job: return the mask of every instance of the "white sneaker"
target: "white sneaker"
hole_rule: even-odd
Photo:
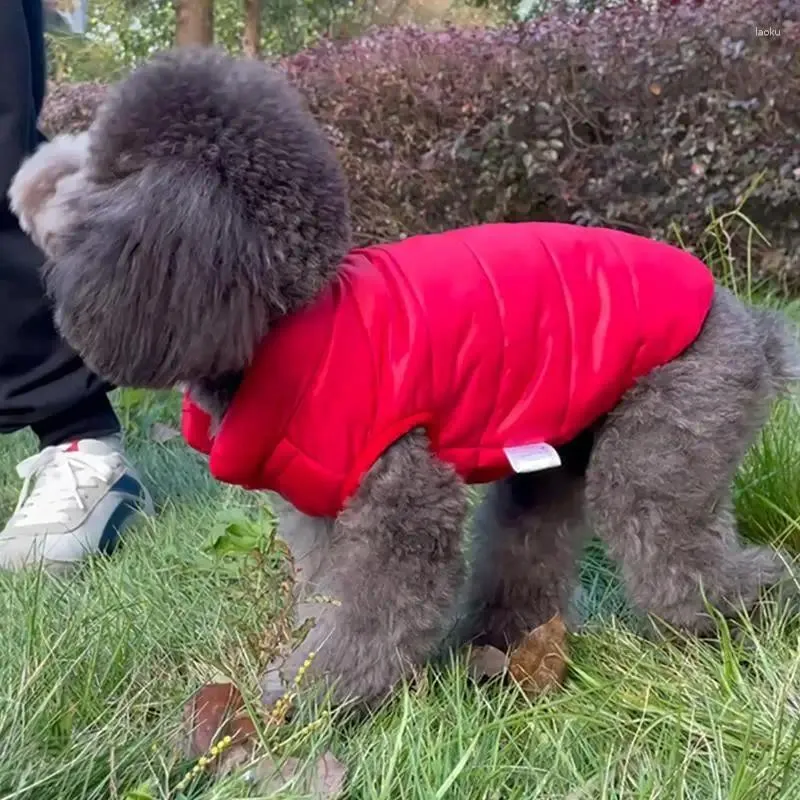
[[[85,439],[75,442],[46,448],[17,465],[18,475],[24,482],[15,511],[0,535],[0,569],[14,570],[42,562],[49,570],[60,571],[88,555],[113,551],[125,526],[141,513],[153,514],[152,499],[136,473],[126,461],[115,439]]]

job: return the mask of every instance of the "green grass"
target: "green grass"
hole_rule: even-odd
[[[721,644],[644,642],[616,617],[624,609],[610,569],[595,552],[585,567],[585,601],[595,623],[574,639],[570,677],[564,693],[530,704],[510,688],[477,687],[466,678],[462,664],[430,670],[420,684],[401,692],[387,708],[362,726],[325,720],[308,734],[299,722],[284,734],[297,740],[291,752],[310,755],[328,746],[348,765],[352,798],[734,798],[800,798],[800,654],[796,630],[780,618],[757,635],[757,648],[745,651],[723,638]],[[272,587],[280,574],[278,562],[268,561],[262,571],[233,569],[236,563],[205,555],[221,510],[246,513],[266,531],[272,522],[267,510],[243,492],[214,484],[200,462],[178,439],[161,445],[147,439],[152,421],[175,422],[175,400],[132,392],[114,398],[129,431],[131,452],[158,496],[158,519],[137,531],[115,558],[93,560],[67,581],[36,574],[2,575],[0,637],[5,650],[0,669],[0,797],[45,799],[124,797],[133,788],[149,783],[152,797],[165,797],[190,767],[175,754],[182,703],[193,690],[219,672],[232,674],[252,691],[259,671],[259,651],[278,607]],[[778,406],[771,426],[750,454],[737,482],[737,500],[744,531],[762,540],[782,540],[800,551],[800,416],[793,402]],[[2,510],[10,512],[17,488],[11,470],[34,444],[26,433],[1,440]],[[189,796],[207,798],[248,797],[240,779],[196,785]],[[302,797],[288,788],[280,797]]]
[[[137,530],[113,558],[92,560],[67,580],[36,574],[0,575],[0,643],[0,797],[36,800],[93,798],[178,797],[175,788],[192,765],[177,755],[183,701],[204,682],[222,673],[233,676],[252,697],[279,606],[280,561],[269,546],[270,511],[252,495],[213,483],[200,460],[178,440],[156,444],[149,435],[152,422],[177,423],[177,397],[125,391],[113,397],[127,431],[129,450],[156,494],[158,518]],[[564,691],[534,704],[509,687],[474,686],[460,663],[431,669],[370,720],[358,725],[322,716],[308,728],[303,718],[281,732],[280,752],[310,758],[329,747],[349,768],[349,797],[369,799],[493,798],[497,800],[631,798],[763,800],[800,797],[800,641],[794,621],[773,617],[765,629],[753,633],[754,648],[734,643],[723,625],[718,643],[644,641],[625,626],[626,607],[612,568],[594,547],[585,562],[582,601],[589,618],[584,632],[572,637],[570,674]],[[743,531],[754,540],[779,542],[800,553],[800,413],[796,399],[779,404],[769,427],[751,451],[736,480],[736,504]],[[268,555],[261,566],[208,549],[220,531],[220,512],[249,515]],[[19,487],[12,469],[35,445],[30,434],[24,433],[0,439],[0,516],[11,511]],[[289,784],[279,795],[253,793],[239,777],[192,784],[186,798],[305,797]]]

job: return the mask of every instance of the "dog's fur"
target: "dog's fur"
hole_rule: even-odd
[[[46,251],[51,249],[51,235],[64,227],[65,197],[73,191],[80,191],[82,169],[88,154],[88,137],[85,133],[77,135],[65,134],[56,137],[38,152],[35,158],[26,160],[15,175],[9,193],[11,210],[18,218],[21,227],[39,247]]]
[[[163,388],[186,382],[199,402],[221,417],[258,342],[275,320],[317,297],[351,242],[346,189],[334,152],[281,75],[251,61],[236,61],[215,52],[190,50],[163,55],[134,73],[111,93],[90,130],[88,154],[76,169],[80,191],[61,191],[53,181],[45,235],[38,234],[50,257],[44,275],[62,335],[100,375],[120,385]],[[567,605],[575,580],[576,563],[590,529],[602,539],[621,566],[629,594],[640,609],[688,631],[709,632],[714,621],[705,613],[704,595],[726,615],[755,604],[762,590],[788,576],[782,558],[771,549],[741,543],[732,514],[731,482],[746,450],[765,422],[773,400],[799,372],[796,343],[780,317],[746,308],[729,292],[719,288],[701,335],[684,355],[640,381],[606,417],[561,451],[563,466],[550,472],[515,476],[490,486],[477,515],[475,567],[467,586],[461,638],[505,647]],[[310,651],[316,651],[311,673],[327,678],[338,699],[376,700],[431,654],[453,621],[465,571],[460,542],[467,504],[465,485],[431,453],[425,431],[415,430],[390,447],[368,472],[351,504],[334,520],[309,520],[290,507],[281,509],[281,531],[300,558],[299,614],[318,620],[309,637],[280,670],[265,677],[265,700],[283,691],[276,676],[291,677]],[[23,169],[11,192],[13,204],[30,229],[37,232],[43,201],[24,189],[42,179],[55,145],[46,145]],[[340,604],[315,604],[313,594],[333,596]]]
[[[51,225],[44,278],[55,303],[56,321],[64,338],[76,346],[89,367],[115,384],[159,388],[183,382],[209,384],[212,396],[221,385],[223,400],[273,320],[312,300],[331,277],[351,242],[346,183],[330,145],[296,94],[278,73],[250,60],[229,60],[221,53],[191,49],[158,57],[110,91],[91,128],[81,193],[65,193],[61,201],[63,227]],[[14,181],[10,199],[19,208],[26,207],[21,185]],[[46,145],[30,160],[43,162],[52,145]],[[108,310],[125,306],[125,317]]]

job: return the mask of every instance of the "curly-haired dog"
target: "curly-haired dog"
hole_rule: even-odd
[[[733,474],[769,413],[772,400],[798,372],[797,344],[779,316],[745,307],[728,291],[715,287],[706,266],[682,251],[622,233],[549,224],[490,225],[352,251],[345,180],[323,133],[279,74],[250,60],[238,61],[208,50],[160,55],[113,89],[89,131],[87,151],[72,183],[54,185],[45,225],[23,190],[52,145],[34,155],[11,191],[13,202],[50,255],[44,274],[61,333],[95,371],[117,385],[162,388],[188,384],[183,425],[189,443],[210,454],[210,471],[222,480],[282,495],[281,530],[299,557],[302,592],[299,614],[316,616],[317,625],[282,667],[289,678],[313,649],[313,673],[327,678],[337,698],[379,699],[403,675],[430,656],[452,624],[465,578],[461,542],[469,482],[491,484],[477,515],[476,556],[467,589],[466,637],[504,646],[566,606],[588,529],[599,535],[621,566],[629,594],[639,608],[693,632],[711,629],[705,598],[726,614],[755,605],[762,591],[788,574],[778,552],[739,541],[730,500]],[[554,445],[561,464],[541,472],[527,445]],[[314,605],[315,593],[335,597],[338,604]],[[268,678],[265,699],[281,689]]]

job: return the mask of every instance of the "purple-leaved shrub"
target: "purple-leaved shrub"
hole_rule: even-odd
[[[541,20],[509,28],[427,31],[412,27],[376,30],[354,41],[325,43],[280,61],[336,144],[349,178],[358,240],[366,242],[487,221],[541,219],[608,225],[672,240],[696,243],[712,217],[740,205],[769,241],[751,240],[756,257],[746,265],[748,227],[742,223],[728,225],[735,268],[800,294],[800,4],[790,0],[708,0],[646,11],[634,3],[593,13],[554,13]],[[104,90],[102,86],[83,84],[52,86],[42,124],[49,133],[86,127]]]

